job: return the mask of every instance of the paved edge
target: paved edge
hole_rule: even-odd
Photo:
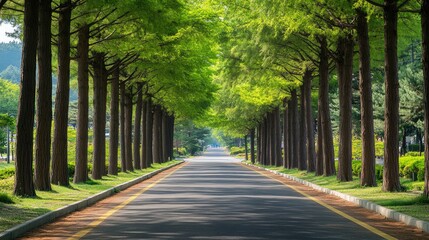
[[[134,179],[111,188],[96,194],[74,203],[68,205],[35,218],[18,225],[5,231],[0,234],[0,240],[6,240],[13,239],[17,238],[34,229],[40,226],[51,222],[58,218],[66,215],[75,211],[83,209],[117,193],[126,189],[141,182],[154,176],[162,172],[185,162],[186,161],[182,161],[177,163],[144,175]]]
[[[362,207],[375,212],[390,219],[398,221],[404,223],[409,226],[416,227],[421,230],[429,233],[429,222],[421,220],[379,205],[369,201],[326,188],[287,174],[281,173],[277,171],[246,163],[244,162],[241,163],[250,166],[273,173],[302,184],[310,187],[316,190],[332,195],[336,196],[347,201],[358,205]]]

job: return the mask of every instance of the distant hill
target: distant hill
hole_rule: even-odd
[[[19,84],[20,80],[20,68],[13,65],[9,65],[6,69],[0,72],[0,78],[8,80],[12,82],[12,83]]]
[[[15,42],[10,42],[8,43],[0,43],[0,70],[6,69],[7,68],[11,65],[16,67],[20,70],[21,60],[21,55],[22,47],[21,43]]]

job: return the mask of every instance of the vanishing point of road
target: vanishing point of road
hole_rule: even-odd
[[[23,238],[54,239],[203,239],[365,239],[425,239],[429,236],[403,224],[385,219],[378,215],[334,197],[323,194],[288,180],[283,179],[270,173],[245,167],[237,160],[231,157],[222,149],[210,149],[203,156],[187,159],[185,163],[173,168],[112,197],[83,210],[62,218],[31,233]]]

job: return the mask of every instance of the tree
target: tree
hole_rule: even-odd
[[[51,136],[52,114],[52,69],[51,36],[51,19],[52,15],[51,4],[51,0],[40,0],[39,15],[38,46],[38,84],[37,88],[38,92],[37,97],[36,127],[35,158],[34,183],[37,190],[51,191],[50,178]]]
[[[71,0],[61,0],[59,9],[58,32],[58,79],[55,103],[54,124],[54,133],[52,149],[52,170],[51,183],[65,186],[69,186],[67,159],[67,138],[68,116],[69,94],[70,84],[69,86],[70,74],[70,28],[72,7],[73,7]]]
[[[38,27],[38,20],[39,2],[26,0],[24,3],[24,31],[22,57],[21,82],[21,87],[19,105],[17,120],[17,128],[16,145],[17,153],[15,165],[15,179],[14,194],[20,196],[36,196],[34,187],[32,166],[33,162],[33,133],[35,106],[36,72],[36,58]]]

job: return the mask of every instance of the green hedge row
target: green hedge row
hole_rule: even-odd
[[[400,158],[399,163],[399,172],[401,177],[412,179],[414,181],[424,181],[424,156],[405,156]],[[355,176],[360,176],[361,172],[361,160],[354,160],[352,163],[352,171]],[[383,177],[383,166],[376,163],[376,178],[381,181]]]
[[[231,147],[229,150],[231,155],[237,155],[243,153],[245,153],[245,148],[243,147]]]

